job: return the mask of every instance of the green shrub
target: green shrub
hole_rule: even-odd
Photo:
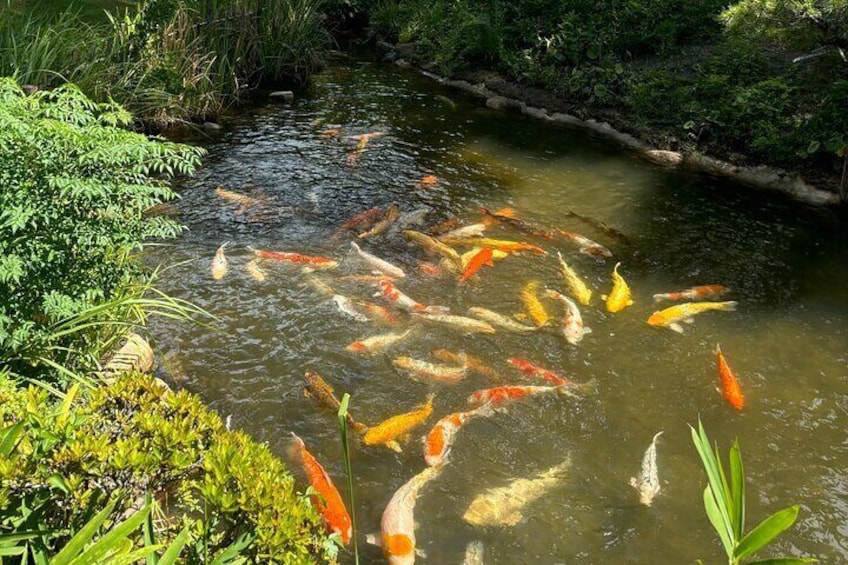
[[[73,329],[62,323],[106,304],[127,305],[120,300],[146,279],[134,256],[147,238],[167,238],[178,234],[180,226],[167,218],[145,218],[142,213],[153,205],[176,197],[167,182],[171,175],[192,173],[203,150],[148,138],[117,127],[129,123],[130,117],[118,104],[95,104],[72,85],[28,96],[10,79],[0,79],[0,222],[0,357],[3,365],[16,374],[35,378],[51,372],[55,364],[71,367],[90,367],[106,344],[102,337],[110,321],[112,328],[125,324],[131,311],[103,308]]]
[[[255,443],[243,433],[226,431],[218,416],[204,407],[197,397],[186,392],[171,393],[146,374],[127,375],[111,385],[92,390],[90,397],[52,406],[45,392],[35,388],[14,393],[7,384],[0,383],[0,394],[13,401],[0,404],[0,428],[23,421],[23,433],[16,449],[9,458],[0,457],[0,516],[13,517],[22,505],[32,507],[49,500],[40,524],[51,530],[75,530],[110,499],[120,499],[119,512],[148,494],[161,501],[167,514],[157,522],[157,542],[168,543],[187,525],[189,534],[184,554],[188,563],[211,562],[215,557],[234,552],[260,563],[292,563],[333,562],[332,553],[318,516],[307,497],[296,494],[292,476],[266,446]],[[64,539],[58,536],[54,541],[59,547]]]

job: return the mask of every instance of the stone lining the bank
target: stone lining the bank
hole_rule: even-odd
[[[485,83],[474,84],[465,80],[453,80],[419,68],[421,74],[446,86],[464,91],[483,99],[487,107],[495,110],[518,113],[543,121],[580,129],[613,141],[634,152],[641,157],[653,163],[673,168],[684,167],[701,172],[730,179],[743,184],[781,192],[811,205],[828,206],[841,204],[839,194],[820,189],[806,183],[803,179],[784,170],[767,166],[743,167],[699,153],[683,153],[653,148],[631,135],[615,129],[608,123],[591,119],[583,120],[573,115],[557,112],[551,114],[546,109],[529,106],[522,100],[507,97],[487,87]],[[412,67],[405,59],[396,59],[395,64],[404,68]]]

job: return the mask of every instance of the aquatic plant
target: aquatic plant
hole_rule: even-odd
[[[350,400],[350,393],[345,393],[341,401],[338,412],[339,427],[341,435],[341,439],[345,471],[348,485],[348,490],[350,501],[350,512],[352,524],[352,536],[355,564],[359,565],[359,561],[356,518],[355,513],[354,485],[350,459],[348,436],[348,408]]]
[[[792,526],[798,516],[799,506],[794,505],[771,514],[753,529],[745,533],[746,506],[745,497],[745,476],[739,444],[735,441],[728,455],[729,475],[725,472],[717,446],[713,448],[699,417],[698,430],[690,426],[692,439],[702,461],[708,480],[703,496],[705,510],[711,524],[718,534],[728,559],[728,565],[738,565],[744,562],[750,565],[761,564],[800,565],[817,562],[816,559],[787,557],[753,561],[746,560],[774,541],[777,536]]]

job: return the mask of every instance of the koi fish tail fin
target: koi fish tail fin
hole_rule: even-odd
[[[736,310],[738,303],[737,301],[726,301],[728,302],[724,302],[720,303],[721,305],[720,309],[726,311],[736,311]]]
[[[361,252],[361,249],[357,243],[352,241],[351,244],[351,248],[358,253]],[[362,237],[361,235],[358,237]]]
[[[286,449],[289,458],[295,461],[300,462],[302,461],[302,450],[305,450],[305,445],[302,439],[293,432],[291,432],[292,439]]]
[[[581,393],[586,393],[597,394],[598,392],[598,380],[595,378],[593,378],[588,381],[577,386]]]
[[[375,533],[368,533],[365,538],[366,543],[379,547],[383,547],[382,546],[381,534]]]
[[[717,355],[721,355],[722,353],[720,345],[720,343],[717,343],[716,345],[715,352]]]
[[[656,443],[659,437],[663,435],[664,431],[660,431],[654,435],[653,438],[652,443]]]
[[[582,330],[583,335],[589,334],[592,333],[592,328],[590,327],[584,327]]]

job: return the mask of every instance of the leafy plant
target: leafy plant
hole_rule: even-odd
[[[745,476],[739,444],[736,440],[728,453],[729,475],[725,472],[717,446],[713,448],[699,418],[698,430],[690,426],[692,439],[702,461],[708,480],[703,496],[705,511],[713,527],[719,535],[730,565],[738,565],[745,562],[749,565],[760,564],[801,565],[818,561],[810,558],[784,558],[749,561],[745,561],[774,541],[778,535],[793,525],[799,512],[799,505],[791,506],[770,515],[752,530],[745,533],[746,508],[745,503]]]
[[[348,437],[348,408],[350,400],[350,393],[345,393],[341,401],[338,413],[339,427],[340,430],[344,464],[347,481],[350,500],[352,528],[352,533],[354,556],[356,565],[359,565],[359,558],[357,536],[357,530],[355,512],[355,504],[353,482],[353,476],[351,467]]]

